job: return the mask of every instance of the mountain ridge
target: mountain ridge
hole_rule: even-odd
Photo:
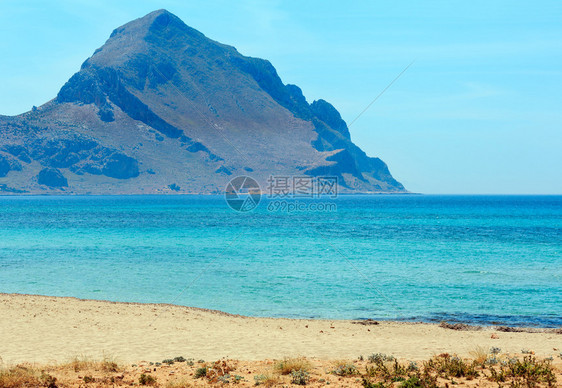
[[[0,192],[9,193],[135,194],[166,193],[218,193],[223,191],[229,179],[236,175],[252,175],[264,188],[270,175],[332,175],[337,177],[342,192],[406,192],[403,186],[395,180],[382,160],[368,156],[352,142],[348,127],[337,110],[328,102],[320,99],[309,104],[298,86],[283,83],[273,65],[267,60],[244,56],[233,47],[211,40],[166,10],[158,10],[115,29],[107,40],[62,87],[55,98],[38,108],[17,116],[0,116]]]

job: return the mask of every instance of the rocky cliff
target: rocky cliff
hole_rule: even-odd
[[[324,99],[308,103],[299,87],[283,83],[272,64],[266,60],[243,56],[233,47],[213,41],[184,23],[174,15],[160,9],[114,30],[107,42],[92,55],[61,89],[55,99],[20,116],[0,116],[0,192],[7,193],[142,194],[157,193],[218,193],[223,191],[228,180],[237,175],[251,175],[265,187],[269,175],[336,175],[342,192],[405,192],[404,187],[392,177],[385,163],[377,158],[369,157],[351,141],[348,127],[336,109]]]

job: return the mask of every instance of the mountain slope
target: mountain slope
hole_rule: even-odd
[[[0,116],[0,190],[5,192],[104,194],[185,192],[190,193],[221,193],[229,179],[237,175],[252,175],[265,189],[269,175],[337,175],[341,191],[358,192],[404,192],[403,186],[394,179],[381,159],[369,157],[351,141],[348,128],[335,108],[323,99],[309,104],[297,86],[283,84],[274,67],[266,60],[242,56],[232,47],[210,40],[165,10],[158,10],[114,30],[107,42],[92,55],[61,89],[55,99],[22,115],[12,117]]]

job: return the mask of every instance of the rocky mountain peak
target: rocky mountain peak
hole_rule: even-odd
[[[369,157],[351,141],[348,127],[335,107],[323,100],[308,103],[302,90],[296,85],[284,84],[273,65],[267,60],[244,56],[232,47],[209,39],[166,10],[158,10],[115,29],[103,46],[96,50],[60,90],[55,100],[21,116],[0,118],[0,187],[33,192],[151,193],[170,192],[209,193],[222,191],[230,175],[252,174],[264,187],[270,175],[335,175],[342,189],[352,192],[402,192],[405,188],[391,176],[385,163],[379,159]],[[49,186],[44,183],[54,181],[67,183]]]

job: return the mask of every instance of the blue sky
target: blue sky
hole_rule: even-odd
[[[410,62],[415,61],[402,77],[350,127],[352,139],[370,155],[380,157],[388,164],[393,175],[411,191],[427,193],[514,193],[562,194],[562,1],[387,1],[246,1],[218,0],[192,1],[66,0],[40,1],[0,0],[0,114],[19,114],[54,97],[62,85],[107,38],[114,28],[156,9],[165,8],[211,38],[234,46],[243,54],[270,59],[285,83],[299,84],[309,102],[322,98],[334,104],[349,124]]]

